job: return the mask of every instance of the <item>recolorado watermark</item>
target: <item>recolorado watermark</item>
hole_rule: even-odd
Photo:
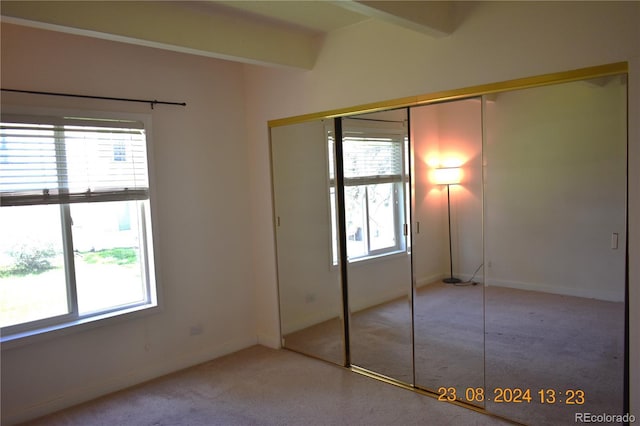
[[[576,412],[574,419],[575,423],[635,423],[636,417],[632,414],[611,414],[603,413],[599,414],[589,413],[584,413]]]

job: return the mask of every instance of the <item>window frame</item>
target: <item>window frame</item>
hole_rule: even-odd
[[[391,179],[391,177],[365,178],[359,183],[355,183],[359,178],[345,178],[345,188],[359,186],[365,190],[364,206],[365,208],[364,217],[366,224],[366,254],[355,257],[347,256],[349,263],[359,262],[406,253],[409,243],[406,239],[407,216],[408,212],[407,207],[408,196],[406,190],[409,179],[407,150],[408,144],[407,123],[389,123],[377,122],[375,123],[360,123],[353,125],[343,124],[343,134],[350,132],[374,138],[379,137],[390,137],[394,139],[392,143],[400,144],[401,160],[401,174],[399,179]],[[368,212],[369,206],[368,198],[369,186],[384,183],[393,183],[393,205],[395,245],[379,249],[371,250],[371,245],[369,233],[371,226]],[[335,176],[332,172],[332,166],[336,167],[334,162],[329,161],[327,166],[328,172],[328,186],[329,210],[333,209],[331,203],[336,193],[336,183]],[[325,131],[328,156],[335,153],[335,136],[333,126],[325,125]],[[338,263],[338,254],[335,250],[337,243],[337,230],[332,230],[330,249],[331,267],[336,267]],[[348,120],[349,116],[342,119]],[[337,214],[330,211],[331,215]]]
[[[140,224],[139,262],[144,280],[144,301],[79,314],[74,259],[71,207],[69,203],[58,204],[60,209],[61,237],[65,270],[65,279],[68,313],[2,327],[0,338],[2,349],[15,347],[49,338],[53,335],[62,335],[152,314],[162,310],[162,303],[160,279],[154,253],[158,252],[157,233],[153,231],[157,226],[155,194],[155,172],[153,158],[153,140],[151,115],[138,113],[16,106],[2,105],[2,113],[11,115],[77,117],[99,120],[124,120],[141,122],[144,126],[146,155],[146,165],[148,181],[148,198],[136,201]],[[123,199],[118,201],[124,202],[131,201]]]
[[[351,262],[395,254],[405,251],[405,245],[402,236],[402,225],[400,221],[403,216],[401,206],[402,200],[401,193],[404,185],[402,181],[395,181],[391,182],[371,183],[361,184],[345,185],[346,188],[351,187],[360,187],[364,189],[363,202],[364,207],[363,210],[363,223],[367,230],[363,230],[363,236],[365,236],[365,254],[355,257],[348,257]],[[370,190],[370,186],[384,184],[392,184],[393,223],[395,245],[376,249],[371,249],[371,224],[369,194]]]

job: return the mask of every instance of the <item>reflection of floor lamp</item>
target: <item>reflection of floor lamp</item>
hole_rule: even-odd
[[[460,279],[453,276],[452,240],[451,231],[451,214],[450,191],[450,186],[453,185],[459,184],[461,180],[461,169],[458,167],[448,167],[444,168],[437,168],[435,171],[435,179],[437,184],[446,185],[447,187],[448,220],[449,238],[450,271],[450,277],[443,279],[443,282],[451,284],[460,283]]]

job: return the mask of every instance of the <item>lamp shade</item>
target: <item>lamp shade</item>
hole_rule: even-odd
[[[461,168],[457,167],[445,167],[443,168],[436,168],[434,174],[434,179],[436,184],[448,185],[457,184],[461,183],[462,172]]]

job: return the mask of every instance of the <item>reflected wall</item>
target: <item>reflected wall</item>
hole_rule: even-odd
[[[624,351],[626,149],[626,80],[621,76],[604,78],[500,93],[487,103],[485,155],[486,159],[485,248],[486,381],[489,411],[532,424],[574,424],[574,412],[623,413]],[[515,389],[530,390],[531,403],[496,403],[495,389]]]
[[[475,390],[484,388],[484,322],[482,274],[483,255],[482,232],[482,104],[480,98],[476,98],[411,108],[411,132],[413,144],[414,191],[412,256],[415,291],[414,301],[415,385],[434,392],[451,394],[453,388],[461,400],[468,388]],[[458,167],[462,170],[460,183],[448,187],[438,183],[435,178],[436,170],[442,167]],[[451,276],[458,278],[460,282],[446,284],[442,280]],[[469,398],[474,405],[483,405],[481,398]]]
[[[276,233],[281,331],[284,347],[339,364],[344,365],[344,332],[340,275],[332,241],[331,194],[330,189],[332,161],[328,161],[333,154],[327,143],[327,136],[332,130],[332,122],[317,121],[271,128],[271,137],[275,228]]]
[[[405,383],[413,384],[411,269],[407,228],[409,199],[408,118],[406,109],[394,110],[346,117],[342,119],[342,136],[344,171],[345,208],[348,267],[348,295],[350,318],[350,364]]]

